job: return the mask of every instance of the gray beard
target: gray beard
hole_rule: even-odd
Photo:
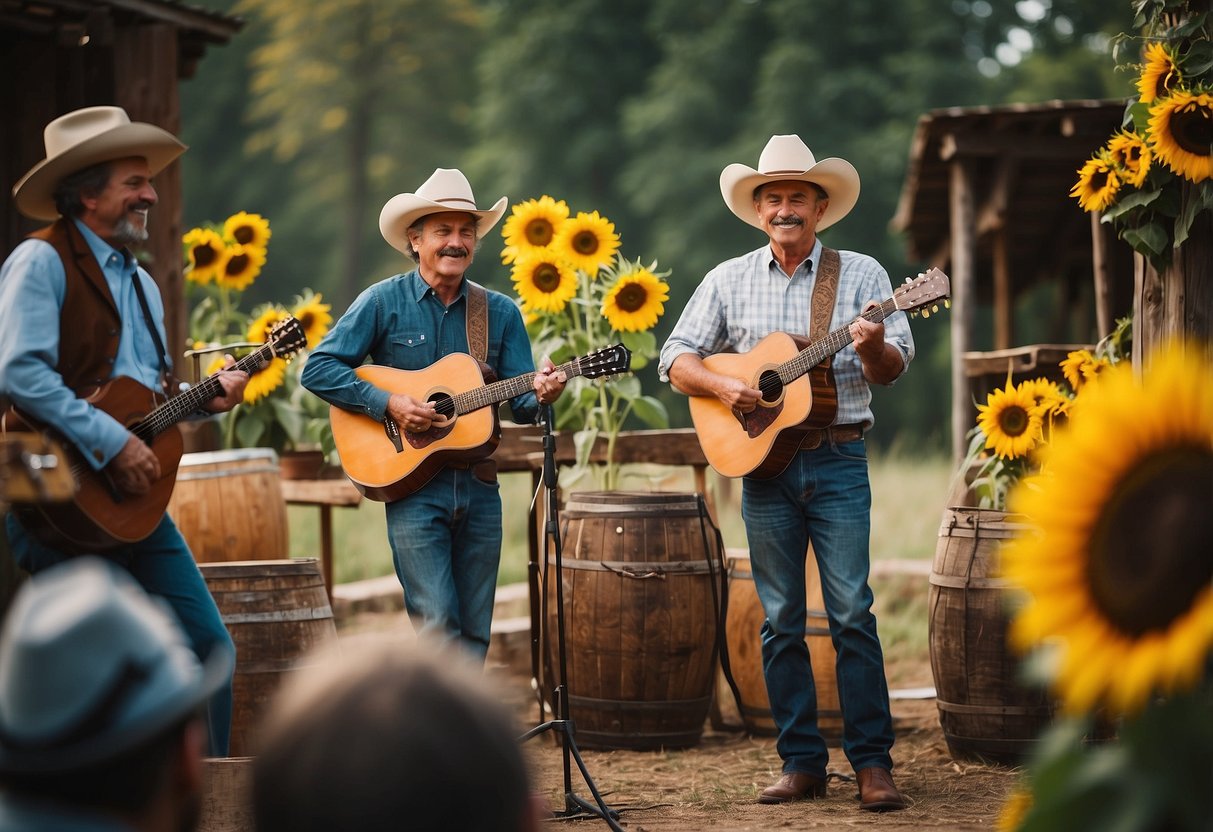
[[[115,239],[123,245],[127,245],[147,241],[149,234],[147,227],[138,228],[124,217],[117,224],[115,230]]]

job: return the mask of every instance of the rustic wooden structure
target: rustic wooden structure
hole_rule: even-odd
[[[1057,346],[1048,352],[1048,361],[1067,343],[1093,343],[1133,308],[1133,253],[1097,215],[1084,213],[1070,194],[1080,167],[1121,124],[1125,102],[1089,100],[936,110],[921,116],[911,148],[908,170],[892,226],[906,235],[910,258],[942,269],[951,276],[952,410],[953,451],[957,461],[964,455],[965,435],[974,420],[973,395],[989,383],[987,350],[1006,351],[997,361],[1004,379],[1008,359],[1017,371],[1025,373],[1046,370],[1037,351],[1016,354],[1012,349],[1033,340],[1046,340]],[[1051,313],[1043,326],[1025,316],[1025,301],[1034,295]],[[1055,292],[1041,301],[1041,289]]]
[[[57,116],[85,106],[112,105],[122,106],[134,120],[152,123],[179,135],[181,126],[178,80],[191,77],[208,44],[226,44],[243,23],[238,19],[171,0],[0,0],[0,75],[6,79],[0,87],[0,108],[6,115],[0,122],[0,180],[8,191],[28,169],[44,157],[43,127]],[[160,204],[155,210],[146,247],[141,253],[164,296],[170,352],[185,339],[185,307],[181,271],[181,182],[179,165],[174,163],[156,178]],[[5,256],[29,232],[41,225],[18,215],[7,192],[0,208],[0,248]]]

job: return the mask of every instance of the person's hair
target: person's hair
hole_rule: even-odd
[[[419,262],[419,255],[412,243],[409,233],[414,232],[421,233],[423,229],[424,223],[434,214],[426,214],[415,221],[409,226],[406,232],[405,238],[408,248],[407,255],[415,262]],[[480,242],[479,236],[473,248],[472,254],[475,254],[479,247]],[[475,217],[477,230],[478,229],[482,218]]]
[[[64,217],[74,217],[79,215],[84,208],[82,200],[84,196],[90,196],[101,192],[107,185],[113,170],[112,163],[107,161],[99,163],[68,175],[59,181],[53,192],[53,197],[57,211]]]
[[[805,184],[809,185],[815,192],[819,200],[829,200],[828,192],[822,186],[815,182],[807,181]],[[768,182],[764,182],[756,187],[752,193],[752,198],[755,202],[759,200],[761,191],[764,187],[774,183]],[[788,181],[786,180],[777,180],[780,181]]]
[[[64,772],[39,773],[11,772],[0,774],[0,789],[55,805],[134,814],[146,809],[165,786],[173,757],[183,748],[183,735],[190,722],[202,716],[192,712],[188,718],[179,721],[135,747],[102,762]]]
[[[515,832],[525,827],[530,803],[527,770],[507,711],[484,687],[483,677],[448,654],[439,655],[398,640],[374,645],[352,656],[347,645],[342,652],[312,663],[284,687],[269,713],[253,764],[253,810],[257,832],[330,832],[335,829],[380,830],[459,830],[463,832]]]

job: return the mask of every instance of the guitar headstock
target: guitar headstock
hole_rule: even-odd
[[[907,278],[906,283],[894,290],[893,297],[896,308],[909,314],[914,314],[921,311],[924,317],[928,317],[931,311],[938,311],[937,302],[942,300],[945,306],[949,305],[950,291],[950,281],[947,275],[937,268],[933,268],[914,279]],[[930,311],[926,307],[933,307]]]
[[[287,359],[293,356],[307,345],[306,334],[299,320],[292,316],[280,321],[272,326],[266,343],[276,357]]]
[[[588,378],[593,378],[627,372],[630,368],[631,352],[622,343],[592,351],[578,360],[578,366],[582,375]]]

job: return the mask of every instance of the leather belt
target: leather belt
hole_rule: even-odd
[[[455,461],[447,463],[446,467],[453,470],[471,470],[475,477],[486,483],[492,483],[497,481],[497,461],[490,458],[481,460],[475,462]]]
[[[833,425],[823,429],[810,429],[805,435],[800,444],[800,450],[810,450],[818,448],[828,438],[830,442],[837,444],[855,441],[863,438],[864,430],[864,423],[850,423],[852,424]]]

